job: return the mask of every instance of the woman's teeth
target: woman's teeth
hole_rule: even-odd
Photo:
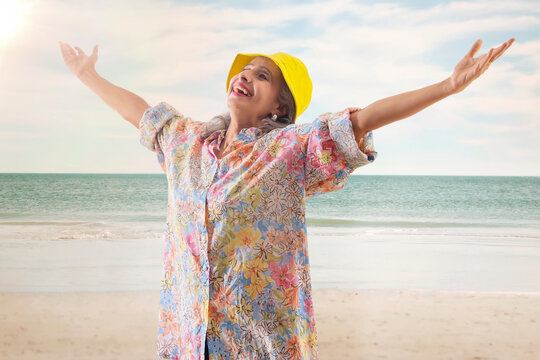
[[[246,96],[252,96],[248,94],[246,90],[240,87],[234,87],[234,89],[233,90],[238,93],[242,94]]]

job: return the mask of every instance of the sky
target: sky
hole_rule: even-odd
[[[484,41],[475,58],[513,37],[515,42],[490,68],[463,91],[448,97],[409,117],[374,130],[373,137],[377,160],[353,172],[359,175],[433,175],[540,176],[540,1],[404,1],[380,2],[343,0],[325,1],[112,1],[2,0],[0,7],[0,172],[77,173],[162,173],[155,153],[140,145],[138,130],[107,105],[68,70],[63,61],[58,41],[81,47],[89,56],[94,45],[99,45],[97,72],[109,81],[142,97],[152,106],[164,100],[188,117],[201,122],[226,111],[225,81],[234,56],[240,52],[274,53],[282,50],[301,59],[307,67],[314,86],[311,104],[296,123],[312,122],[320,114],[353,106],[364,108],[377,100],[432,85],[450,77],[456,64],[464,57],[477,39]]]

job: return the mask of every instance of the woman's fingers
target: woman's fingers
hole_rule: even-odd
[[[494,49],[495,48],[491,48],[486,57],[482,63],[479,73],[481,74],[497,59],[507,50],[509,46],[513,43],[514,39],[512,38],[498,47]]]
[[[62,43],[60,44],[62,55],[65,61],[67,61],[72,58],[76,54],[70,52],[70,50],[72,51],[66,44]]]
[[[75,49],[78,51],[78,55],[82,55],[81,54],[85,56],[86,56],[86,55],[82,49],[76,46],[75,45]]]
[[[501,55],[503,51],[507,48],[508,44],[506,43],[504,43],[495,49],[491,49],[490,51],[492,51],[492,55],[489,61],[491,63]]]
[[[493,55],[493,47],[488,53],[482,64],[478,73],[481,74],[488,68],[491,62],[491,59]]]
[[[470,57],[473,57],[475,53],[479,50],[482,44],[482,40],[480,39],[473,44],[473,45],[469,51],[468,54]]]
[[[64,43],[60,42],[61,49],[63,54],[66,56],[70,57],[74,57],[82,55],[86,56],[86,55],[83,50],[79,47],[78,46],[74,46],[74,47],[77,51],[76,53],[71,46],[66,43]]]
[[[61,46],[63,55],[64,54],[66,55],[64,56],[72,57],[77,56],[74,50],[66,43],[62,43]]]
[[[485,55],[486,57],[481,63],[478,68],[478,74],[482,74],[485,70],[486,71],[489,66],[490,65],[502,55],[514,41],[514,38],[512,38],[495,49],[493,48],[489,49],[489,52]]]
[[[492,60],[490,61],[492,62],[494,61],[502,55],[511,45],[514,42],[515,38],[514,40],[513,38],[508,41],[500,46],[500,48],[494,55]]]
[[[95,45],[92,52],[91,56],[97,58],[98,49],[98,45]]]

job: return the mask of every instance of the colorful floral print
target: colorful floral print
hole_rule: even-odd
[[[262,135],[257,127],[243,128],[219,160],[215,155],[227,130],[216,131],[206,138],[201,135],[205,124],[180,114],[165,101],[146,110],[140,122],[140,143],[157,154],[158,162],[168,179],[168,207],[164,253],[164,269],[161,289],[158,340],[158,357],[164,359],[204,359],[205,337],[208,341],[210,359],[318,359],[318,349],[311,284],[305,217],[305,198],[343,188],[352,170],[374,161],[377,155],[373,147],[372,131],[356,144],[349,115],[359,108],[347,108],[339,112],[322,114],[311,123],[293,124]]]

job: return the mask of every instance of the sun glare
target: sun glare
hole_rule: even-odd
[[[6,42],[10,36],[17,32],[16,31],[22,27],[25,15],[28,11],[35,1],[13,0],[0,0],[0,44]]]

